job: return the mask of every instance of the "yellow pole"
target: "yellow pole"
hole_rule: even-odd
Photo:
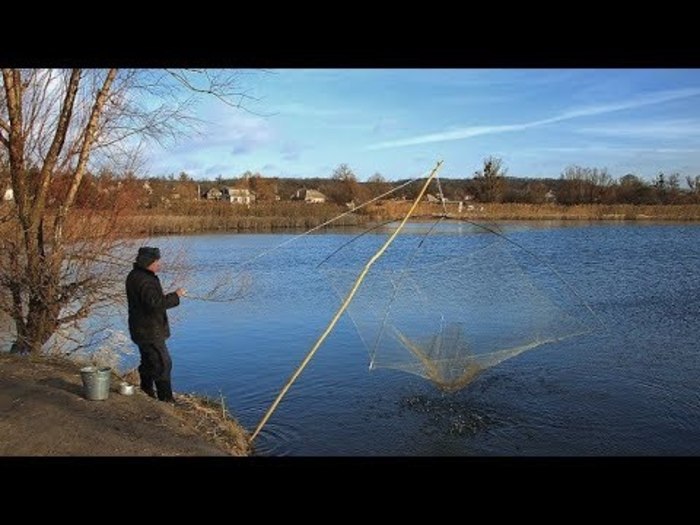
[[[284,386],[274,401],[261,420],[250,438],[249,442],[252,443],[271,416],[289,389],[310,361],[323,342],[330,333],[351,302],[365,277],[371,267],[381,256],[393,241],[415,210],[426,191],[430,183],[437,173],[441,166],[443,161],[439,161],[430,174],[412,206],[398,227],[366,264],[361,272],[358,276],[351,290],[329,324],[302,361],[299,366]]]

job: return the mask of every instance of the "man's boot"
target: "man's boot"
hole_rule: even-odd
[[[143,376],[141,376],[140,385],[140,389],[149,396],[156,399],[156,392],[155,394],[153,383],[155,382],[151,379]]]
[[[171,381],[165,380],[161,380],[159,381],[155,381],[158,399],[167,402],[174,403],[174,400],[171,385]]]

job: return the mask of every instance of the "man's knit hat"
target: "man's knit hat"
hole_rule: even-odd
[[[136,262],[140,267],[146,268],[150,265],[156,260],[161,258],[160,250],[156,247],[149,247],[140,247],[137,254]]]

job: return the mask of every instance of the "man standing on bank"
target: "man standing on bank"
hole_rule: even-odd
[[[164,295],[157,273],[161,268],[161,256],[159,248],[151,247],[140,247],[135,262],[126,280],[126,290],[128,301],[128,318],[131,340],[137,344],[140,352],[141,362],[138,368],[140,379],[140,389],[150,396],[166,402],[174,403],[171,382],[172,362],[165,341],[171,336],[166,310],[180,305],[180,297],[186,296],[186,289],[179,288],[173,292]]]

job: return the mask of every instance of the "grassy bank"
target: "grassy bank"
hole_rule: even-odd
[[[234,456],[242,456],[251,454],[251,449],[246,431],[230,413],[223,397],[217,399],[195,393],[176,394],[174,394],[178,404],[178,413],[194,431],[216,446]],[[138,387],[140,379],[137,369],[132,369],[122,376],[114,374],[112,378],[114,384],[118,385],[122,381],[126,381]],[[78,358],[73,360],[80,366],[88,366],[95,363],[91,361],[81,362]]]
[[[196,432],[233,456],[245,456],[250,454],[251,450],[246,431],[230,414],[223,400],[219,400],[191,393],[189,394],[176,395],[180,410],[194,428]]]
[[[463,207],[461,213],[457,204],[449,204],[444,208],[441,204],[421,203],[416,210],[415,215],[427,215],[443,213],[444,209],[451,215],[470,219],[491,221],[502,220],[652,220],[695,221],[700,220],[700,205],[629,205],[625,204],[607,205],[597,204],[568,206],[553,204],[545,204],[539,205],[511,203],[478,203]],[[404,216],[411,204],[407,202],[388,202],[369,207],[368,214],[375,218],[387,220]]]
[[[232,232],[263,232],[293,230],[309,230],[347,211],[344,207],[329,205],[306,205],[302,203],[279,203],[249,207],[231,205],[212,207],[200,207],[190,210],[190,214],[184,214],[180,211],[157,210],[120,217],[119,229],[122,234],[141,235],[178,234],[219,231]],[[493,221],[500,220],[589,220],[700,221],[700,205],[629,205],[625,204],[609,205],[582,205],[566,206],[554,204],[539,205],[507,203],[474,203],[471,207],[465,205],[460,213],[456,204],[447,204],[448,214],[475,220]],[[403,218],[412,203],[407,201],[379,202],[349,214],[334,222],[332,226],[361,226],[371,222]],[[416,211],[416,215],[429,215],[443,213],[443,205],[431,203],[421,203]]]
[[[154,210],[124,215],[119,218],[119,228],[123,235],[140,235],[179,234],[216,231],[235,232],[265,232],[287,230],[306,230],[317,226],[347,211],[347,208],[330,204],[314,205],[307,205],[303,203],[282,203],[255,205],[249,208],[244,206],[218,203],[209,203],[209,205],[192,207],[186,213],[182,210]],[[332,223],[337,226],[355,226],[367,223],[371,218],[364,214],[351,213]]]
[[[130,397],[118,394],[118,377],[113,375],[108,399],[101,401],[85,400],[80,373],[81,363],[56,356],[21,356],[0,352],[0,401],[5,401],[3,417],[0,421],[0,455],[13,456],[242,456],[251,454],[246,431],[233,419],[222,402],[193,394],[175,394],[176,407],[153,399],[138,390]]]

